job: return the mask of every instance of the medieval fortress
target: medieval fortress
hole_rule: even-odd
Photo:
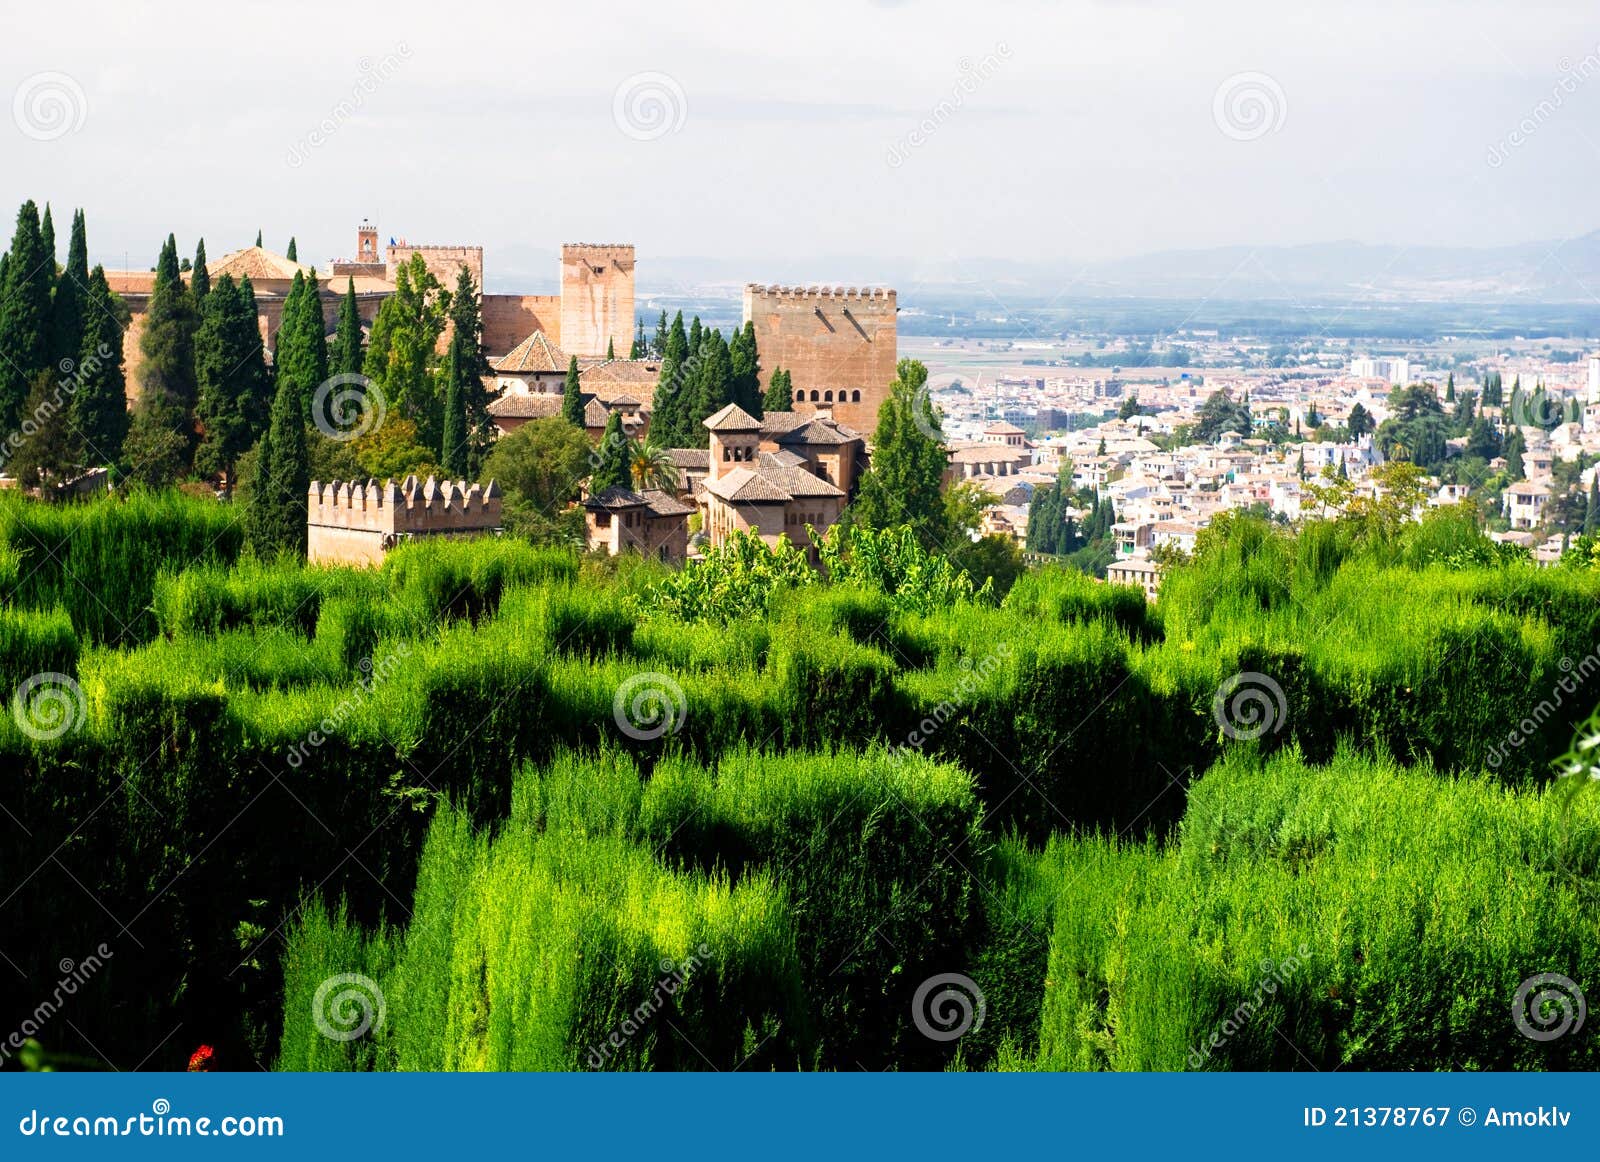
[[[791,372],[795,411],[829,411],[841,422],[870,433],[896,370],[896,292],[879,288],[765,286],[751,283],[743,291],[743,318],[754,323],[765,391],[774,368]],[[491,361],[510,352],[536,333],[583,364],[601,360],[613,349],[624,362],[636,331],[635,252],[631,243],[568,243],[561,246],[557,295],[480,294],[485,346]],[[357,230],[355,257],[338,259],[318,271],[325,317],[331,333],[346,286],[353,284],[363,324],[370,327],[382,302],[395,292],[398,270],[418,254],[439,283],[452,291],[464,266],[481,292],[484,282],[484,251],[479,245],[415,243],[396,237],[381,245],[378,228],[364,221]],[[283,301],[297,272],[309,276],[310,268],[260,247],[248,247],[207,263],[212,282],[224,274],[250,277],[258,303],[263,341],[270,346],[281,321]],[[155,274],[149,271],[111,271],[107,278],[129,306],[133,318],[123,337],[130,396],[138,395],[139,337]]]

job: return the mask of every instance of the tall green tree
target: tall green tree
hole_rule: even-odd
[[[466,343],[462,334],[458,333],[451,340],[446,359],[443,431],[440,464],[451,479],[464,479],[468,472],[468,431],[464,385],[469,356],[463,353]]]
[[[284,256],[292,262],[298,262],[296,239],[291,236]]]
[[[879,413],[870,468],[863,476],[858,496],[851,506],[853,521],[876,530],[908,524],[922,534],[942,541],[946,533],[941,483],[949,461],[938,410],[922,393],[927,381],[927,368],[919,360],[901,359],[897,365],[897,376]]]
[[[780,368],[775,368],[770,378],[763,404],[763,412],[787,412],[793,410],[793,393],[790,372]]]
[[[638,319],[636,333],[630,351],[630,360],[641,360],[647,357],[648,349],[648,344],[645,334],[643,321],[642,317]]]
[[[571,356],[564,380],[562,398],[562,417],[580,429],[585,429],[584,404],[581,397],[580,376],[576,356]]]
[[[203,238],[198,241],[190,279],[190,287],[197,309],[203,309],[205,298],[209,293],[211,286],[207,263],[205,244]]]
[[[607,351],[605,357],[607,361],[615,360],[614,337],[608,337]]]
[[[314,267],[308,277],[296,272],[284,305],[283,316],[278,335],[274,371],[276,390],[280,392],[286,384],[301,399],[302,417],[308,422],[314,421],[313,404],[316,390],[330,377],[324,318]]]
[[[29,199],[19,209],[0,291],[0,428],[13,432],[19,424],[23,405],[38,375],[51,367],[49,336],[52,291],[56,276],[53,253],[46,250],[36,204]]]
[[[261,248],[263,245],[263,238],[261,230],[259,228],[254,243],[255,248]]]
[[[694,357],[699,355],[701,346],[705,338],[706,333],[697,314],[693,319],[688,334],[688,348],[690,356]]]
[[[1376,427],[1376,423],[1370,412],[1358,401],[1351,409],[1347,422],[1347,429],[1353,439],[1372,433]]]
[[[140,395],[125,445],[134,477],[152,485],[175,482],[189,471],[195,442],[194,412],[197,396],[194,363],[194,337],[198,322],[192,296],[181,278],[175,238],[169,235],[160,256],[141,336]]]
[[[663,309],[659,314],[655,333],[650,346],[650,355],[656,358],[662,358],[666,352],[669,330],[669,325],[666,311]],[[677,317],[681,324],[681,311]]]
[[[248,544],[259,558],[270,559],[282,553],[303,558],[306,550],[308,493],[310,478],[308,446],[299,390],[293,383],[278,382],[274,395],[269,426],[259,445],[255,478],[251,490],[247,524]]]
[[[329,353],[329,366],[331,374],[353,374],[361,372],[364,356],[364,351],[359,311],[352,278],[347,279],[347,289],[341,301],[334,342]]]
[[[202,311],[202,322],[196,337],[195,358],[198,393],[196,412],[201,434],[194,460],[195,471],[202,476],[223,476],[227,489],[233,489],[235,468],[240,457],[260,438],[268,417],[268,383],[255,315],[239,286],[225,273],[207,296]]]
[[[53,281],[57,273],[56,267],[57,245],[50,204],[47,202],[44,207],[41,222],[41,241],[49,262],[49,275]]]
[[[709,442],[709,432],[704,426],[705,420],[734,401],[734,375],[730,350],[719,329],[713,329],[702,339],[701,356],[695,369],[693,403],[686,447],[706,447]]]
[[[753,322],[747,320],[741,329],[735,331],[729,346],[731,378],[731,402],[737,403],[743,410],[758,418],[763,414],[764,401],[759,380],[760,371],[759,356]]]
[[[599,446],[596,450],[596,467],[590,478],[589,488],[591,495],[596,495],[611,487],[630,488],[631,476],[628,449],[629,441],[622,428],[620,412],[612,412],[607,421]]]
[[[25,403],[22,438],[5,467],[24,488],[38,488],[43,499],[53,499],[59,487],[75,476],[81,460],[81,447],[68,412],[70,401],[63,398],[61,386],[54,375],[46,370],[36,375]]]
[[[60,369],[67,360],[76,361],[83,347],[85,302],[89,288],[85,218],[81,208],[73,216],[66,262],[56,283],[50,318],[50,362]]]
[[[467,471],[475,477],[498,433],[488,412],[489,395],[484,381],[491,373],[483,337],[484,331],[479,290],[465,265],[459,267],[456,285],[449,300],[448,311],[452,336],[461,340],[459,352],[462,397],[467,427]]]
[[[124,362],[123,336],[129,314],[123,301],[111,291],[103,267],[98,264],[88,276],[83,308],[83,334],[74,372],[76,387],[72,401],[72,419],[87,465],[108,466],[120,462],[129,421]]]
[[[418,440],[425,447],[439,447],[442,440],[442,401],[438,376],[434,373],[438,360],[435,348],[448,320],[450,295],[428,270],[421,255],[415,254],[397,270],[395,291],[382,304],[372,326],[363,372],[383,395],[389,407],[417,425]]]
[[[1521,428],[1513,426],[1504,446],[1504,452],[1508,480],[1514,483],[1525,479],[1524,455],[1526,448]]]
[[[691,408],[690,378],[693,370],[689,362],[689,347],[682,314],[679,310],[664,339],[658,381],[653,397],[651,427],[651,437],[667,447],[689,447],[689,419]]]

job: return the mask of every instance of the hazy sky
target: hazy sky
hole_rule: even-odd
[[[213,256],[252,241],[258,225],[276,250],[295,233],[303,262],[350,253],[357,220],[375,216],[386,237],[483,243],[490,254],[569,241],[632,241],[647,256],[929,255],[1100,259],[1166,248],[1331,240],[1469,245],[1580,235],[1600,225],[1600,25],[1593,0],[1568,3],[1064,3],[813,0],[805,4],[458,3],[45,4],[13,5],[0,46],[0,79],[13,115],[0,123],[0,203],[50,199],[65,222],[73,205],[87,208],[95,258],[148,266],[169,229],[186,249],[203,233]]]

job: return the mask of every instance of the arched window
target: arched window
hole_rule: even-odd
[[[824,402],[833,402],[833,390],[827,390],[824,394]]]
[[[803,389],[797,389],[795,392],[795,401],[804,401],[805,397],[805,393]]]
[[[816,389],[812,389],[810,393],[810,402],[819,402],[819,393]]]
[[[861,393],[859,389],[851,391],[851,402],[858,403],[861,401]]]

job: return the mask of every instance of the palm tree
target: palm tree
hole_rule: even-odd
[[[630,440],[627,449],[627,459],[630,473],[636,492],[653,488],[671,491],[676,490],[679,480],[679,474],[676,466],[666,449],[649,440],[644,441]]]

